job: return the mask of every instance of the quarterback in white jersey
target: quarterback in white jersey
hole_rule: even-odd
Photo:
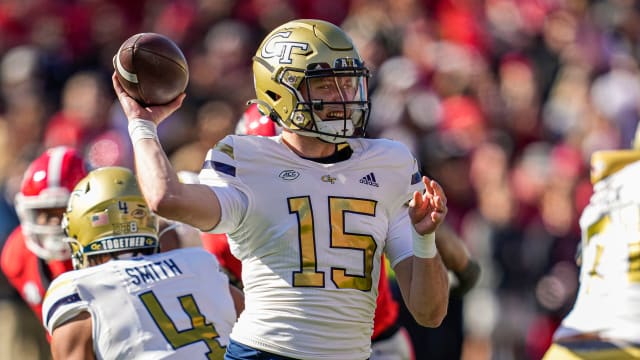
[[[223,220],[215,231],[228,233],[231,252],[243,262],[243,278],[245,297],[259,301],[249,301],[233,332],[233,338],[243,344],[298,358],[312,358],[314,354],[327,353],[327,358],[346,359],[344,349],[357,350],[355,359],[368,357],[377,292],[381,253],[385,252],[392,266],[414,254],[408,234],[411,224],[404,205],[414,192],[422,187],[415,160],[404,146],[388,140],[352,139],[340,152],[352,152],[348,160],[326,164],[302,160],[282,144],[282,137],[229,136],[221,141],[208,155],[200,175],[201,183],[212,186],[221,202]],[[280,327],[293,329],[284,332]]]
[[[130,170],[117,167],[105,167],[93,171],[80,181],[72,193],[62,222],[72,250],[75,270],[65,273],[54,280],[48,290],[43,305],[44,325],[52,336],[51,346],[54,359],[84,358],[113,359],[194,359],[199,358],[222,359],[229,341],[229,335],[237,316],[227,277],[221,270],[215,257],[203,249],[194,247],[153,254],[158,249],[157,219],[148,208],[138,189],[135,178]]]
[[[594,192],[580,219],[582,234],[580,261],[580,286],[574,306],[554,334],[554,342],[545,355],[544,360],[577,359],[640,359],[640,227],[640,151],[636,150],[598,151],[592,155],[592,181],[594,185]]]
[[[362,360],[370,357],[373,320],[382,255],[386,255],[393,267],[406,304],[417,322],[424,326],[437,327],[446,314],[448,299],[447,272],[437,251],[434,233],[447,214],[446,196],[437,181],[420,176],[418,164],[406,147],[396,141],[363,139],[369,111],[367,84],[368,73],[350,39],[339,27],[324,21],[306,19],[290,21],[273,30],[259,47],[254,58],[253,72],[259,110],[284,128],[282,134],[275,138],[229,135],[208,152],[200,177],[201,184],[181,184],[157,139],[156,126],[181,105],[184,95],[166,105],[144,108],[127,95],[113,76],[113,85],[127,118],[138,170],[147,176],[137,178],[150,208],[164,217],[187,223],[204,231],[228,234],[231,251],[242,261],[242,280],[245,291],[245,308],[232,332],[224,359],[325,359]]]

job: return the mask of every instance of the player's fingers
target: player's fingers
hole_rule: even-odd
[[[429,213],[428,204],[424,202],[423,195],[417,191],[413,193],[413,197],[409,205],[409,213],[412,223],[416,224],[422,221]]]
[[[419,208],[422,204],[423,200],[421,195],[420,192],[416,191],[413,194],[413,196],[410,202],[410,207],[415,208]]]
[[[158,123],[165,119],[179,108],[180,108],[187,94],[183,93],[167,104],[155,106],[149,108],[154,117]]]
[[[434,211],[438,209],[439,203],[438,199],[436,196],[432,196],[429,198],[429,202],[430,208],[434,210]]]
[[[426,192],[432,191],[430,190],[430,186],[429,184],[431,180],[426,176],[423,175],[422,178],[422,183],[424,184]]]
[[[445,214],[435,211],[431,213],[431,219],[435,224],[439,224],[444,220]]]
[[[430,183],[431,180],[426,176],[423,176],[422,179],[425,189],[423,193],[422,192],[423,199],[427,204],[431,205],[432,203],[432,199],[434,195],[433,189],[431,188]]]
[[[117,76],[115,70],[114,73],[112,75],[112,80],[114,91],[115,91],[117,96],[120,97],[124,92],[124,90],[121,85],[117,79]]]
[[[138,104],[134,99],[129,96],[121,85],[119,81],[115,72],[112,76],[112,81],[114,90],[120,102],[123,107],[133,107],[132,103],[133,104]],[[126,113],[126,108],[125,111]]]
[[[435,180],[431,180],[429,184],[430,184],[430,186],[436,194],[441,196],[444,195],[444,191],[440,184]]]
[[[434,208],[436,212],[442,213],[446,213],[447,211],[447,207],[445,199],[439,196],[437,196],[433,199],[435,200],[435,204]]]
[[[447,199],[443,189],[440,184],[436,181],[435,180],[431,180],[430,182],[430,186],[432,190],[435,195],[441,198],[445,205],[446,205]]]

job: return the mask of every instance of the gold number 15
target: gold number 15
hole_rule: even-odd
[[[337,197],[329,197],[329,221],[328,228],[330,232],[329,236],[331,248],[341,248],[361,251],[363,255],[363,276],[348,274],[345,268],[331,267],[331,279],[337,288],[349,288],[367,291],[372,289],[372,280],[373,260],[377,245],[373,237],[367,234],[348,233],[345,228],[345,218],[348,213],[375,217],[376,201],[371,200]],[[314,216],[309,196],[288,198],[289,212],[297,215],[301,265],[300,270],[293,273],[293,286],[300,287],[324,287],[324,272],[317,270],[317,261]]]

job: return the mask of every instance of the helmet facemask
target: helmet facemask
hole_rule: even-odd
[[[19,193],[16,197],[16,209],[20,220],[22,231],[25,237],[25,244],[30,251],[40,258],[46,260],[66,260],[70,258],[70,251],[68,245],[63,242],[64,234],[59,222],[56,224],[45,223],[37,219],[42,212],[47,212],[60,210],[60,214],[59,219],[62,220],[62,212],[66,206],[69,195],[69,191],[65,188],[50,188],[42,191],[41,194],[34,196],[25,196]]]
[[[31,224],[23,227],[23,232],[25,235],[26,241],[25,243],[28,249],[40,258],[48,261],[51,260],[55,260],[60,261],[69,259],[71,254],[68,246],[64,241],[64,234],[59,225],[45,225]]]
[[[310,64],[297,88],[283,83],[294,95],[297,101],[289,119],[293,126],[290,130],[307,136],[316,137],[331,143],[343,142],[346,138],[359,137],[363,136],[367,124],[369,112],[369,103],[367,95],[367,86],[368,70],[362,66],[357,59],[338,59],[332,68],[327,64]],[[284,78],[290,78],[288,70],[283,72]],[[339,64],[348,64],[352,66],[339,67]]]

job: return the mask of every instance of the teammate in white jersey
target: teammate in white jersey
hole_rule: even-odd
[[[54,280],[47,292],[43,307],[43,323],[51,335],[51,351],[54,359],[222,359],[229,341],[229,335],[242,305],[242,295],[231,291],[227,276],[221,270],[215,257],[201,248],[187,248],[158,253],[158,221],[147,205],[139,190],[135,177],[129,169],[118,167],[104,167],[92,171],[75,186],[63,218],[63,227],[71,248],[75,270],[65,273]]]
[[[114,76],[113,85],[128,119],[138,172],[146,175],[138,178],[143,194],[154,211],[165,217],[190,224],[204,231],[228,234],[232,253],[241,260],[246,306],[232,332],[225,359],[367,359],[370,355],[372,326],[382,254],[386,255],[395,271],[405,302],[416,320],[424,326],[437,327],[446,315],[448,296],[447,272],[437,252],[434,232],[447,214],[446,197],[438,183],[420,175],[418,164],[406,146],[391,140],[362,138],[368,118],[367,70],[348,36],[335,25],[320,20],[294,20],[272,30],[257,50],[253,66],[254,80],[260,111],[284,128],[282,134],[274,137],[229,135],[209,151],[199,176],[201,184],[181,184],[157,139],[156,126],[181,105],[185,94],[167,105],[144,108],[125,93]]]
[[[580,219],[582,237],[579,257],[580,271],[580,287],[573,308],[555,332],[553,342],[543,359],[555,360],[604,359],[610,360],[629,359],[640,359],[640,169],[640,145],[632,150],[599,151],[593,154],[591,160],[591,180],[594,186],[594,192]]]

